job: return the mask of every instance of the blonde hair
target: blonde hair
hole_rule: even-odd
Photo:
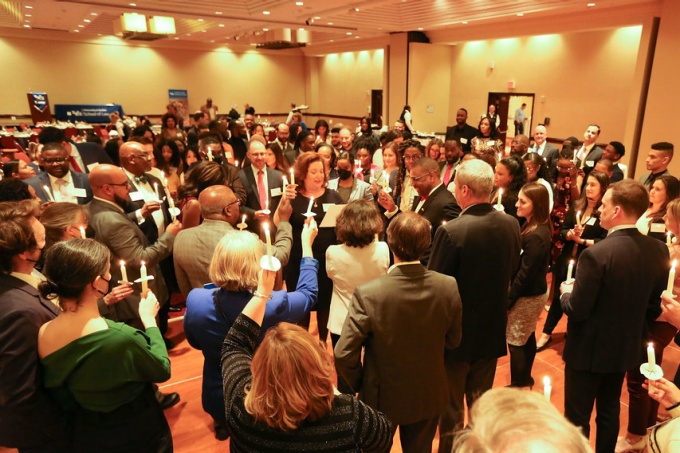
[[[270,427],[288,431],[296,429],[305,421],[313,422],[323,417],[330,411],[334,397],[333,383],[334,371],[329,354],[314,337],[301,327],[283,322],[268,331],[263,341],[256,351],[251,364],[252,380],[244,402],[246,411],[258,421],[264,422]]]
[[[529,451],[540,451],[546,453],[593,453],[590,444],[577,427],[573,425],[548,401],[539,393],[510,388],[496,388],[486,392],[474,403],[470,416],[470,429],[458,432],[452,451],[459,453],[517,453]]]
[[[248,231],[238,232],[234,231],[226,234],[216,246],[209,268],[209,277],[214,284],[228,291],[242,291],[256,288],[258,283],[258,273],[260,269],[260,259],[263,255],[262,244],[258,237]]]

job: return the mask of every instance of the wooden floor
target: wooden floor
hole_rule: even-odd
[[[185,340],[181,323],[173,323],[168,336],[178,344],[170,353],[172,364],[172,378],[160,386],[163,392],[178,392],[181,396],[180,403],[165,412],[173,434],[175,451],[181,453],[208,453],[228,451],[228,441],[220,442],[215,439],[212,429],[211,417],[202,411],[201,404],[201,389],[203,357],[200,352],[191,348]],[[533,370],[533,376],[537,383],[533,391],[542,392],[542,380],[545,375],[550,377],[553,385],[552,402],[562,412],[564,405],[564,383],[563,362],[561,356],[564,344],[564,334],[566,326],[566,317],[562,318],[553,335],[553,342],[548,349],[537,354]],[[663,367],[665,376],[673,376],[680,360],[680,348],[672,342],[665,352]],[[509,362],[507,356],[499,359],[494,387],[509,385]],[[621,434],[625,432],[628,415],[628,395],[624,384],[621,400]],[[397,433],[392,452],[401,452]],[[542,328],[547,312],[542,311],[537,332]],[[433,452],[437,452],[438,440],[436,437],[433,446]],[[1,453],[15,450],[0,448]],[[315,328],[313,317],[311,329]],[[596,432],[593,424],[592,433]],[[329,354],[331,349],[329,340]]]

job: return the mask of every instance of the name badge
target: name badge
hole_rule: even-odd
[[[270,192],[271,193],[271,197],[281,196],[282,194],[282,189],[279,187],[275,188],[272,188]]]
[[[665,233],[666,231],[665,224],[663,223],[652,223],[650,228],[650,232],[653,233]]]
[[[226,158],[228,158],[229,159],[233,157],[233,154],[230,152],[226,152],[225,154]]]
[[[100,165],[98,164],[100,163],[97,162],[87,165],[88,172],[90,172],[96,167]]]
[[[327,211],[331,208],[330,207],[335,205],[335,203],[323,203],[322,208],[323,208],[323,212],[329,212]]]
[[[135,191],[137,192],[130,192],[129,195],[131,201],[142,201],[144,200],[143,195],[140,191]]]
[[[596,222],[596,218],[592,217],[587,221],[586,225],[593,226],[594,226]]]
[[[468,139],[463,137],[461,137],[460,140],[461,144],[466,144],[468,143]]]
[[[590,160],[588,161],[586,161],[585,164],[587,167],[594,167],[595,163],[594,161]]]
[[[69,189],[69,194],[74,197],[83,198],[87,197],[87,194],[85,189],[81,188],[76,188],[74,187]]]

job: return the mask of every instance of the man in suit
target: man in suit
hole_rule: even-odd
[[[445,161],[439,163],[441,181],[449,191],[453,192],[453,181],[455,177],[455,173],[458,166],[460,164],[463,153],[462,145],[460,144],[459,139],[447,139],[444,143],[444,149]]]
[[[600,210],[600,225],[610,231],[607,238],[584,250],[579,258],[576,281],[562,283],[561,307],[568,316],[567,337],[563,355],[565,362],[565,416],[589,437],[593,404],[597,406],[597,429],[596,452],[614,452],[619,428],[620,397],[623,380],[626,371],[639,365],[645,323],[655,320],[661,313],[660,296],[665,287],[670,263],[668,249],[662,242],[641,234],[634,225],[649,205],[648,193],[641,183],[627,179],[609,186],[603,198]]]
[[[105,163],[113,164],[113,162],[106,152],[97,144],[88,142],[82,143],[74,143],[66,139],[64,130],[53,127],[47,127],[42,130],[38,136],[39,142],[44,145],[48,143],[61,143],[66,150],[68,155],[72,170],[83,173],[89,173],[91,169],[100,164]]]
[[[199,152],[203,155],[203,160],[207,160],[209,155],[213,156],[212,160],[224,166],[227,170],[227,185],[232,189],[239,199],[241,204],[245,205],[247,197],[247,193],[239,176],[239,169],[225,158],[225,154],[223,145],[218,134],[208,133],[205,135],[201,134],[199,138]]]
[[[450,140],[457,139],[462,146],[463,152],[466,154],[471,152],[471,142],[472,138],[476,137],[479,131],[474,127],[467,124],[468,112],[464,107],[457,110],[456,119],[456,125],[451,127],[447,127],[446,134],[446,140]]]
[[[29,202],[0,202],[0,370],[0,445],[25,451],[40,452],[67,452],[69,440],[66,416],[48,395],[43,386],[37,347],[39,327],[61,314],[59,308],[51,301],[40,296],[37,286],[40,280],[35,274],[34,267],[45,244],[45,229],[33,215],[33,205]]]
[[[281,122],[276,126],[277,137],[273,144],[272,143],[272,148],[276,147],[287,160],[292,166],[297,156],[293,151],[293,146],[288,142],[290,135],[290,128],[285,122]]]
[[[414,211],[428,220],[431,225],[431,240],[434,239],[437,229],[445,223],[458,217],[461,210],[452,193],[448,191],[439,177],[439,165],[435,160],[428,157],[423,157],[415,162],[410,172],[411,181],[418,194],[414,200]],[[423,265],[427,265],[431,251],[429,247],[420,259]]]
[[[83,205],[88,203],[92,200],[93,194],[86,174],[71,170],[68,153],[61,143],[52,142],[44,145],[41,156],[45,171],[25,181],[30,185],[43,203],[50,201],[77,203]]]
[[[266,164],[266,152],[265,145],[256,140],[249,141],[248,155],[251,165],[239,171],[239,177],[247,192],[247,196],[245,204],[241,206],[241,213],[246,214],[250,230],[257,234],[261,233],[261,222],[270,222],[282,198],[283,175],[280,171],[269,168]]]
[[[510,146],[510,154],[515,156],[521,157],[528,152],[530,146],[530,142],[529,137],[523,134],[519,134],[512,138]]]
[[[356,391],[363,402],[385,414],[393,424],[393,431],[399,426],[402,452],[430,451],[440,415],[448,403],[448,390],[444,358],[445,348],[453,349],[460,343],[462,310],[456,279],[425,269],[418,261],[430,245],[430,226],[424,218],[408,211],[395,218],[388,228],[388,244],[394,255],[394,265],[388,270],[388,274],[356,288],[340,338],[335,348],[335,364],[339,375]],[[361,362],[362,348],[364,352],[363,367]]]
[[[531,152],[535,152],[542,156],[550,168],[551,170],[556,168],[558,159],[559,151],[555,146],[547,142],[547,130],[545,126],[540,124],[535,127],[533,136],[534,140],[534,146],[528,150]]]
[[[192,289],[203,287],[206,283],[210,283],[209,268],[216,245],[227,233],[234,231],[237,224],[240,220],[239,202],[233,191],[225,186],[220,185],[209,187],[202,191],[198,200],[200,205],[203,221],[199,226],[182,231],[178,234],[174,244],[174,263],[178,284],[183,295],[187,296]],[[292,227],[288,221],[293,211],[289,201],[281,204],[279,211],[280,220],[277,227],[275,240],[272,246],[274,255],[281,263],[283,267],[288,261],[292,244]]]
[[[602,157],[604,150],[596,145],[596,141],[599,136],[601,131],[599,126],[595,124],[590,124],[584,133],[584,141],[581,147],[576,152],[576,161],[578,168],[583,169],[586,175],[593,169],[595,165]]]
[[[492,387],[498,358],[507,354],[506,331],[508,290],[511,279],[518,268],[521,248],[519,225],[516,219],[502,212],[495,210],[489,202],[494,177],[492,167],[480,160],[472,160],[461,163],[454,181],[454,194],[459,205],[463,210],[458,218],[439,228],[435,236],[428,268],[456,278],[463,306],[463,331],[461,344],[458,348],[446,351],[446,365],[451,397],[450,402],[440,421],[440,442],[439,451],[449,453],[452,447],[453,432],[463,427],[465,408],[464,397],[469,411],[477,397]]]
[[[247,134],[245,126],[243,122],[239,120],[233,120],[229,122],[228,129],[230,132],[230,137],[226,142],[232,147],[234,154],[234,159],[239,162],[239,167],[243,168],[246,161],[247,146],[246,143],[245,138]]]
[[[608,159],[613,163],[612,176],[610,179],[610,183],[617,182],[627,177],[627,168],[622,167],[623,164],[619,164],[620,159],[625,155],[625,146],[621,142],[615,141],[611,141],[605,148],[601,159]]]
[[[648,172],[642,175],[639,180],[649,190],[656,179],[663,175],[669,174],[668,167],[673,157],[674,147],[672,143],[666,142],[653,143],[645,161]]]

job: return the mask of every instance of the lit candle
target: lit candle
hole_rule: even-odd
[[[374,182],[375,178],[374,175],[375,177],[374,173],[374,169],[371,169],[370,172],[370,181],[371,183]]]
[[[268,211],[269,210],[268,206],[269,208],[269,202],[267,199],[265,202],[265,211]]]
[[[148,290],[147,269],[144,261],[141,261],[140,273],[142,289],[142,294],[145,294]]]
[[[208,149],[207,156],[207,157],[209,161],[213,161],[213,154],[211,149]]]
[[[383,170],[382,174],[383,180],[383,182],[386,186],[389,183],[387,174],[385,170]]]
[[[52,193],[50,189],[46,184],[43,188],[47,195],[50,201],[54,202],[55,200]]]
[[[550,401],[552,388],[550,379],[547,375],[543,378],[544,388],[544,397],[549,401]]]
[[[581,227],[581,211],[577,211],[576,216],[576,223],[578,227]]]
[[[240,231],[244,230],[247,226],[246,222],[245,224],[246,219],[246,215],[244,214],[242,217],[242,221],[237,226]]]
[[[125,264],[125,261],[121,260],[120,263],[120,268],[121,272],[122,280],[123,281],[127,282],[128,280]]]
[[[161,200],[161,194],[160,189],[158,185],[158,183],[154,183],[154,188],[157,195],[157,198],[160,203]]]
[[[263,223],[263,228],[265,233],[266,241],[266,251],[267,253],[270,270],[273,270],[274,268],[272,257],[272,248],[270,232],[269,230],[268,223]]]
[[[572,280],[572,276],[574,265],[574,260],[570,260],[568,267],[568,270],[566,282],[568,283]]]
[[[651,372],[656,365],[655,360],[655,352],[654,348],[653,343],[649,342],[647,350],[648,364],[648,368]]]
[[[671,246],[672,243],[671,238],[671,233],[669,230],[666,234],[666,244],[667,246]]]
[[[288,181],[286,176],[283,176],[283,187],[282,189],[283,197],[285,197],[286,190],[287,184],[288,186]]]
[[[237,160],[235,160],[235,166],[238,167],[239,165],[239,161]]]
[[[667,286],[667,291],[671,293],[672,294],[673,293],[673,289],[676,272],[676,270],[677,260],[673,260],[671,269],[670,269]]]
[[[444,224],[445,226],[447,222],[445,221],[447,220],[443,220],[442,223],[442,227]]]
[[[86,232],[84,227],[82,226],[80,226],[79,229],[80,229],[81,237],[82,239],[86,239]]]
[[[312,209],[314,201],[314,197],[312,196],[311,195],[308,207],[307,214],[311,215],[312,213]]]
[[[498,193],[497,206],[500,208],[502,205],[502,197],[503,189],[501,188],[498,189]]]
[[[290,170],[291,182],[291,184],[295,184],[294,170],[292,167]]]

